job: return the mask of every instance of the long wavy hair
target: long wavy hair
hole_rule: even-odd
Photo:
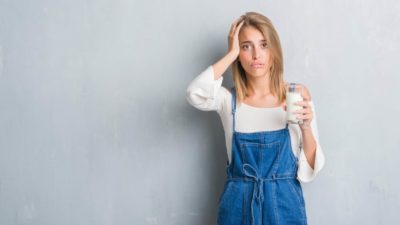
[[[239,23],[244,20],[244,24],[242,25],[241,30],[247,27],[253,27],[260,31],[263,35],[266,41],[271,54],[272,60],[270,71],[270,90],[271,94],[278,97],[279,103],[285,101],[286,96],[285,83],[283,77],[283,56],[279,37],[272,23],[268,18],[261,14],[254,12],[248,12],[242,17],[244,18],[237,23]],[[248,93],[247,84],[247,80],[245,72],[240,62],[239,62],[239,56],[232,64],[233,79],[238,103],[243,102]]]

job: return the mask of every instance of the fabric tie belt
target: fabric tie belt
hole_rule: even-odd
[[[260,206],[261,208],[261,205],[264,199],[264,190],[263,186],[265,181],[269,181],[285,179],[295,179],[295,177],[293,176],[277,177],[274,175],[272,175],[272,178],[263,178],[259,175],[257,171],[252,165],[246,163],[244,164],[243,165],[243,172],[246,177],[249,178],[255,183],[254,186],[251,204],[251,211],[252,219],[251,224],[254,225],[254,218],[253,207],[255,199],[256,199]]]

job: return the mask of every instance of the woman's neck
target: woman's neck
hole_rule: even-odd
[[[247,76],[247,88],[248,90],[247,97],[260,97],[267,96],[271,94],[270,89],[270,83],[269,74],[264,75],[266,76],[257,77]]]

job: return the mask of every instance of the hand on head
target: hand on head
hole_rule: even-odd
[[[237,19],[232,23],[228,37],[229,52],[233,52],[238,55],[239,55],[240,48],[239,43],[239,37],[238,39],[239,32],[244,22],[244,17],[243,15]]]

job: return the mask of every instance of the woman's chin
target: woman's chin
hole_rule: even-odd
[[[257,70],[252,69],[248,71],[248,75],[249,75],[253,77],[262,77],[267,75],[267,71],[265,70],[255,69]]]

